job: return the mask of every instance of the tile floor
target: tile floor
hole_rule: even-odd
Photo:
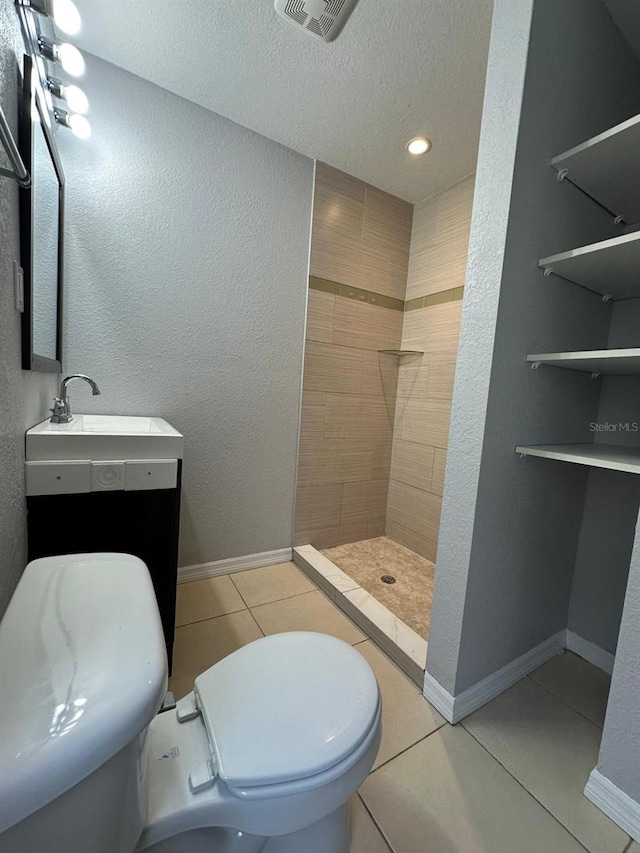
[[[291,562],[179,586],[174,671],[170,685],[179,698],[191,689],[194,676],[232,651],[261,636],[287,630],[319,630],[340,637],[356,647],[370,663],[380,683],[383,699],[383,739],[375,766],[352,803],[352,853],[585,853],[640,853],[640,848],[581,794],[590,771],[595,766],[608,689],[608,677],[571,653],[558,656],[457,726],[452,728],[427,702],[412,682],[320,591]]]

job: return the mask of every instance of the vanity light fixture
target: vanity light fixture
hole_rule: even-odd
[[[84,73],[85,67],[84,59],[80,51],[74,46],[68,43],[55,43],[41,36],[38,40],[39,49],[43,57],[51,61],[59,61],[66,72],[72,76],[79,77]]]
[[[86,141],[91,135],[91,127],[89,122],[84,115],[76,114],[69,114],[62,110],[55,108],[54,115],[57,123],[68,128],[79,138]]]
[[[72,112],[83,115],[87,113],[89,108],[89,102],[85,93],[78,86],[72,85],[66,85],[56,78],[47,77],[46,84],[47,88],[52,95],[66,102]]]
[[[55,25],[61,32],[70,35],[75,35],[81,30],[81,17],[79,12],[72,0],[29,0],[28,5],[35,11],[44,16],[52,18]]]
[[[426,153],[431,149],[432,145],[431,141],[425,137],[417,137],[410,140],[407,144],[406,148],[409,153],[416,156]]]

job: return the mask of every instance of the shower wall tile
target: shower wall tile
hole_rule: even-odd
[[[389,480],[370,480],[345,483],[343,490],[343,496],[341,522],[343,525],[361,523],[384,516],[386,512],[387,498],[389,486]]]
[[[333,394],[327,394],[325,428],[325,438],[361,439],[365,441],[371,439],[382,439],[391,441],[393,428],[394,414],[394,405],[389,405],[383,397],[371,395],[359,395]]]
[[[339,392],[349,394],[359,394],[363,391],[364,352],[358,349],[313,341],[307,341],[305,354],[304,369],[304,378],[305,390],[324,392]]]
[[[317,549],[384,534],[399,362],[398,357],[379,354],[378,350],[400,348],[413,211],[413,206],[322,164],[317,164],[310,274],[314,282],[309,294],[298,478],[298,495],[294,539],[295,544],[313,544]]]
[[[411,299],[464,285],[468,247],[474,184],[475,177],[471,176],[438,196],[415,207],[406,299]]]
[[[404,300],[411,238],[413,206],[321,163],[317,163],[311,254],[311,275],[374,291]]]
[[[402,312],[357,301],[340,296],[336,296],[332,342],[335,344],[371,350],[377,353],[377,350],[397,348],[402,337],[403,316]]]
[[[398,400],[397,405],[398,418],[396,424],[396,437],[401,440],[435,447],[446,448],[448,444],[448,438],[451,408],[450,402],[410,397]]]
[[[442,497],[444,489],[445,472],[446,462],[446,451],[439,449],[435,449],[434,454],[434,460],[431,484],[431,492]]]
[[[419,488],[424,489],[426,484],[431,484],[433,475],[434,467],[435,448],[427,445],[396,439],[393,444],[392,463],[393,476],[395,481]]]
[[[386,532],[392,538],[430,560],[435,560],[436,554],[447,447],[462,306],[461,293],[465,276],[474,182],[471,177],[432,200],[415,206],[406,299],[425,301],[410,302],[404,316],[402,348],[424,352],[421,358],[403,357],[399,370]]]
[[[333,317],[336,297],[332,294],[322,292],[317,290],[309,289],[308,298],[306,338],[309,341],[316,341],[330,343],[332,339],[333,325]]]
[[[302,396],[301,418],[300,429],[300,438],[301,444],[305,439],[316,438],[322,438],[324,431],[324,427],[326,404],[326,394],[314,391],[304,390]]]
[[[373,442],[364,442],[359,439],[351,441],[345,440],[318,439],[314,437],[312,440],[303,439],[300,446],[298,480],[299,485],[338,483],[367,480],[371,478],[373,467]]]
[[[335,484],[321,485],[317,484],[298,486],[296,498],[296,527],[305,528],[317,528],[328,527],[339,524],[342,506],[342,496],[343,484]]]

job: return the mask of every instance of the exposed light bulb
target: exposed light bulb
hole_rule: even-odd
[[[76,114],[71,114],[67,120],[67,126],[70,128],[74,135],[83,140],[89,139],[91,135],[91,127],[85,116]]]
[[[78,49],[74,46],[68,43],[57,44],[55,48],[56,55],[65,71],[72,76],[77,77],[81,76],[84,72],[85,68],[84,58]]]
[[[52,0],[51,6],[53,19],[56,27],[66,34],[73,35],[77,34],[81,28],[81,17],[79,12],[72,0]]]
[[[406,147],[409,152],[414,155],[420,155],[428,152],[431,148],[431,141],[425,137],[417,137],[411,140],[410,140]]]
[[[88,112],[89,106],[89,102],[87,97],[83,90],[74,85],[66,85],[61,87],[61,95],[68,105],[71,111],[74,113],[83,115]]]

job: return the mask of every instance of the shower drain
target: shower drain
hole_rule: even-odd
[[[386,584],[394,584],[396,583],[396,579],[394,576],[390,575],[384,575],[382,576],[381,577],[381,581]]]

